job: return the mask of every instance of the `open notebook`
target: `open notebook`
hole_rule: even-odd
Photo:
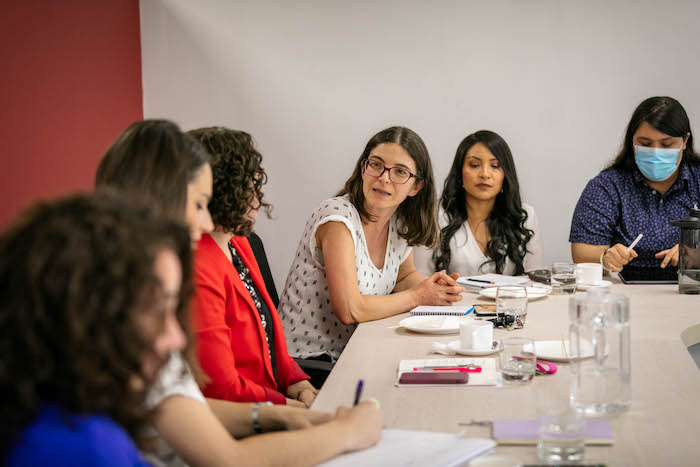
[[[459,435],[448,433],[441,433],[393,429],[385,429],[382,433],[382,437],[378,444],[365,450],[344,454],[320,465],[325,466],[340,467],[349,466],[441,466],[446,467],[462,465],[490,451],[496,444],[493,440],[477,438],[463,438]]]
[[[498,274],[483,274],[481,275],[459,277],[456,281],[460,284],[473,287],[484,288],[512,285],[521,285],[525,284],[530,280],[526,277],[516,277]]]

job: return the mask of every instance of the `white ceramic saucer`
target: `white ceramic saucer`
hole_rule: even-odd
[[[399,325],[411,331],[420,333],[431,334],[446,334],[459,332],[460,316],[411,316],[400,321]]]
[[[462,355],[473,356],[482,356],[491,354],[499,352],[502,350],[501,341],[494,341],[497,345],[491,349],[483,350],[460,349],[460,340],[456,340],[446,344],[450,350]]]
[[[532,301],[540,299],[545,298],[549,295],[550,290],[540,287],[527,287],[528,301]],[[481,295],[491,299],[496,299],[497,287],[493,287],[480,290]]]
[[[586,291],[592,288],[603,287],[609,287],[613,284],[612,283],[611,281],[603,280],[596,283],[577,283],[577,289],[582,291]]]

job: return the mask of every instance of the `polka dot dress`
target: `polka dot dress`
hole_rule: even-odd
[[[322,252],[316,245],[315,235],[318,227],[328,222],[341,222],[350,230],[355,250],[355,264],[360,293],[364,295],[388,295],[393,291],[398,274],[399,267],[411,252],[411,247],[398,235],[395,216],[390,222],[387,249],[383,269],[377,269],[370,259],[359,214],[347,197],[336,197],[323,202],[316,208],[307,222],[286,281],[278,309],[285,332],[289,354],[294,357],[305,358],[326,354],[337,360],[357,325],[343,325],[335,316],[332,311]]]

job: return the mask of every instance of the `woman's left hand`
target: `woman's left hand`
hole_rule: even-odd
[[[312,404],[315,399],[316,395],[316,393],[315,393],[309,389],[304,389],[298,393],[297,400],[298,400],[306,405],[308,409]]]
[[[318,392],[307,380],[303,380],[293,384],[288,387],[287,392],[288,396],[297,400],[301,402],[308,408],[313,402]]]
[[[679,245],[677,244],[670,249],[664,250],[657,253],[655,255],[656,258],[664,258],[661,264],[661,268],[665,268],[669,263],[673,266],[677,266],[679,259]]]

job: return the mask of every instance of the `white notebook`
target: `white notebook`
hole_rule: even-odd
[[[458,283],[474,287],[485,288],[512,285],[521,285],[526,283],[530,280],[527,278],[510,276],[499,274],[483,274],[481,275],[459,277],[457,280]]]
[[[457,434],[393,429],[385,429],[382,433],[382,437],[378,444],[365,450],[341,455],[321,465],[336,467],[353,466],[434,466],[449,467],[461,465],[489,452],[496,444],[493,440],[478,438],[463,438]]]
[[[433,315],[440,316],[462,316],[467,314],[471,310],[472,306],[429,306],[425,305],[413,308],[409,313],[413,316],[429,316]]]

